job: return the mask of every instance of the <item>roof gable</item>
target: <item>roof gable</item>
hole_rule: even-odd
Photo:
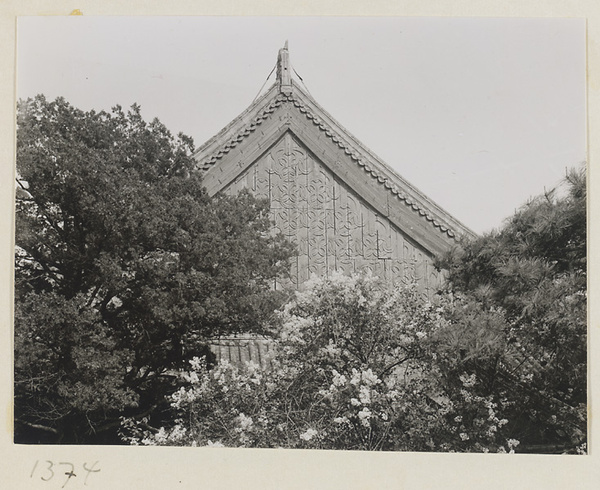
[[[446,250],[462,237],[472,237],[476,234],[454,218],[399,175],[352,135],[292,80],[286,79],[284,85],[281,78],[270,89],[220,132],[199,148],[194,154],[199,170],[203,172],[205,185],[211,195],[224,189],[289,131],[331,171],[371,206],[432,253],[438,253]]]

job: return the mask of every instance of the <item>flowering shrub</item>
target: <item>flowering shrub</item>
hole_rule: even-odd
[[[312,279],[279,314],[281,322],[270,370],[263,370],[252,362],[241,368],[223,361],[210,370],[202,359],[193,359],[188,372],[182,374],[188,383],[170,397],[171,406],[179,415],[172,427],[154,430],[144,421],[125,421],[123,431],[130,443],[138,444],[347,449],[423,451],[512,451],[520,442],[504,434],[507,421],[501,415],[505,401],[495,399],[475,373],[465,370],[479,354],[469,344],[470,338],[455,338],[457,311],[468,310],[472,321],[500,321],[495,316],[479,311],[465,300],[449,296],[438,297],[434,302],[425,302],[414,287],[385,288],[371,275],[346,276],[335,274],[326,279]],[[467,361],[461,360],[460,352],[463,347],[470,357]],[[494,352],[493,344],[485,353]]]

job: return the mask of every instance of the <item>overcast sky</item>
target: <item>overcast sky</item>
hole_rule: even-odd
[[[49,97],[63,96],[73,105],[85,110],[140,103],[145,119],[159,118],[173,133],[183,132],[193,137],[198,147],[251,104],[276,62],[277,50],[289,39],[290,61],[315,100],[358,139],[415,186],[478,234],[496,228],[529,198],[557,185],[567,169],[586,160],[585,99],[585,21],[581,19],[406,18],[214,17],[20,17],[18,24],[17,90],[19,99],[42,93]]]

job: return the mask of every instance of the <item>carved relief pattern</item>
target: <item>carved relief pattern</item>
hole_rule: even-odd
[[[225,191],[234,194],[245,188],[250,190],[258,197],[269,198],[271,217],[275,224],[275,229],[297,245],[297,255],[293,261],[289,285],[298,288],[313,274],[326,275],[335,270],[340,270],[346,273],[368,270],[389,282],[408,284],[415,280],[423,295],[427,296],[438,287],[442,279],[432,265],[430,257],[384,217],[373,210],[356,194],[343,184],[290,134],[286,134],[256,162],[227,187]]]

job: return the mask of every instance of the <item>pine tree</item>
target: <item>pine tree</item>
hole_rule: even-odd
[[[533,450],[553,446],[559,449],[581,443],[586,435],[587,392],[586,251],[586,181],[584,170],[575,169],[568,172],[563,185],[530,201],[515,213],[500,230],[488,234],[448,254],[439,261],[439,266],[448,269],[449,288],[471,295],[486,306],[503,310],[509,325],[504,334],[513,360],[498,367],[507,387],[507,396],[514,399],[513,429]]]

